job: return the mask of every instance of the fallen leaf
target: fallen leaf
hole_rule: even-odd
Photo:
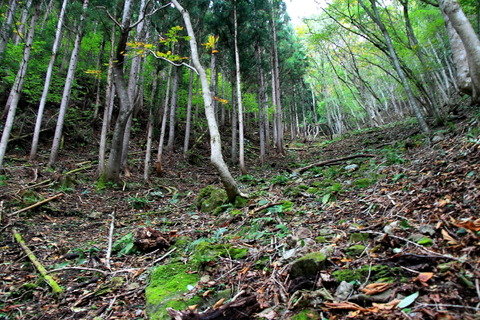
[[[214,304],[215,305],[211,308],[216,309],[217,309],[222,306],[225,301],[225,298],[223,298],[219,300]]]
[[[458,245],[458,242],[444,229],[442,229],[441,234],[442,232],[443,239],[448,241],[448,244],[454,245]]]
[[[363,292],[367,295],[372,295],[383,292],[384,291],[393,286],[393,284],[389,283],[372,283],[360,290]]]
[[[24,305],[22,304],[16,304],[18,305],[14,305],[8,306],[2,309],[0,309],[0,312],[10,312],[10,311],[20,307]]]
[[[336,309],[347,310],[351,310],[355,311],[356,310],[362,311],[366,311],[369,309],[366,309],[354,303],[348,302],[335,302],[329,303],[331,302],[325,302],[324,305],[329,309]]]
[[[421,273],[414,279],[422,282],[426,282],[432,278],[434,274],[435,273],[429,272],[424,272],[426,273]]]
[[[475,232],[480,231],[480,218],[475,220],[472,219],[474,218],[470,218],[470,219],[459,222],[458,220],[454,225],[460,228],[464,228]]]
[[[415,293],[410,295],[406,297],[402,300],[400,302],[396,307],[402,309],[407,307],[413,303],[418,297],[419,296],[419,292],[415,292]]]

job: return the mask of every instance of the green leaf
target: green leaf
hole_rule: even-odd
[[[414,293],[404,298],[396,307],[402,309],[407,307],[413,303],[417,298],[419,296],[419,292]]]
[[[324,204],[328,203],[329,199],[330,201],[331,194],[329,193],[327,194],[325,194],[322,198],[322,203]]]

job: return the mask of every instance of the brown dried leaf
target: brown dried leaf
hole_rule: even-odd
[[[216,309],[217,309],[221,307],[225,301],[227,299],[223,298],[219,300],[214,304],[215,305],[211,308]]]
[[[329,302],[325,302],[324,305],[329,309],[336,309],[347,310],[351,310],[368,311],[368,309],[363,308],[360,306],[354,303],[350,302],[335,302],[331,303]]]
[[[475,232],[480,231],[480,218],[475,220],[472,220],[475,218],[470,218],[469,220],[461,221],[462,222],[457,221],[454,225],[460,228],[464,228]]]
[[[384,291],[393,286],[393,284],[389,283],[372,283],[360,290],[363,292],[367,295],[372,295],[383,292]]]
[[[421,283],[425,283],[433,277],[434,273],[430,272],[424,272],[426,273],[421,273],[413,280],[416,281],[420,281]]]
[[[458,245],[458,242],[444,229],[442,229],[441,234],[442,232],[443,239],[448,241],[448,244],[454,245]]]

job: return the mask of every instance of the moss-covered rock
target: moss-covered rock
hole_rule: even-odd
[[[358,245],[355,245],[351,246],[346,249],[346,254],[350,256],[359,256],[363,253],[366,248],[364,245],[356,244]]]
[[[196,244],[195,248],[190,260],[192,266],[200,269],[209,264],[213,262],[219,257],[230,258],[234,260],[244,259],[247,255],[248,249],[246,248],[240,248],[234,247],[229,244],[213,244],[207,241],[203,241]]]
[[[328,257],[324,254],[319,252],[314,252],[306,255],[298,259],[292,264],[290,272],[291,278],[295,278],[299,277],[310,278],[315,276],[319,271],[325,267],[325,263]]]
[[[197,197],[195,204],[197,208],[203,212],[207,213],[212,212],[217,208],[228,202],[228,198],[225,190],[218,188],[214,186],[208,186],[202,189]]]
[[[183,310],[192,305],[198,304],[202,301],[201,297],[195,296],[190,298],[182,296],[189,291],[189,286],[195,286],[200,279],[199,274],[188,273],[187,266],[180,263],[173,263],[175,264],[163,265],[154,270],[151,276],[150,282],[145,291],[146,299],[146,311],[150,320],[167,320],[171,319],[165,308],[169,307],[178,310]]]
[[[347,281],[346,282],[356,281],[361,282],[365,281],[368,277],[373,282],[394,282],[399,280],[403,282],[402,269],[398,267],[392,267],[385,265],[377,265],[371,266],[367,265],[357,269],[351,269],[337,270],[332,273],[337,282]]]

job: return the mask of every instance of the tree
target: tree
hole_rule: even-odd
[[[32,142],[30,154],[30,158],[31,160],[35,158],[38,149],[38,145],[44,110],[50,86],[52,75],[54,65],[59,46],[66,8],[67,6],[68,0],[63,0],[56,29],[55,38],[52,49],[50,60],[48,65],[46,74],[44,87],[42,95],[38,109],[35,127]]]
[[[199,75],[202,87],[203,98],[205,106],[205,114],[207,119],[210,135],[211,159],[212,164],[216,169],[222,182],[230,202],[234,202],[237,197],[245,197],[240,191],[236,182],[230,172],[223,158],[221,147],[221,141],[217,123],[213,106],[213,98],[210,90],[206,72],[200,61],[198,51],[197,43],[190,18],[189,14],[180,4],[177,0],[171,0],[175,7],[182,15],[190,40],[189,40],[191,52],[192,62]]]
[[[76,33],[73,50],[72,51],[62,98],[54,136],[49,160],[48,165],[53,166],[57,159],[60,147],[63,131],[64,121],[70,97],[71,90],[75,76],[75,72],[78,60],[78,55],[80,50],[80,46],[83,35],[84,22],[85,18],[85,12],[88,6],[89,0],[83,0],[82,14],[80,16]]]
[[[472,99],[474,103],[480,103],[480,41],[471,24],[459,4],[456,0],[439,0],[438,3],[444,15],[447,28],[450,32],[448,33],[450,38],[452,51],[456,64],[459,80],[459,87],[468,94],[471,88]],[[466,60],[461,58],[466,54],[468,65],[468,77],[466,71],[466,66],[461,62]],[[450,28],[453,28],[461,41],[461,46],[456,39],[455,35]]]
[[[8,113],[0,143],[0,169],[3,165],[4,158],[13,125],[18,104],[26,75],[31,52],[35,31],[35,27],[37,23],[40,11],[40,1],[37,1],[35,5],[30,24],[29,31],[27,36],[22,60],[18,71],[6,105],[8,108]]]

